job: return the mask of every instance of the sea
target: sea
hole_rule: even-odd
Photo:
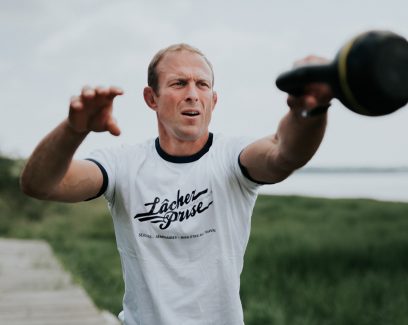
[[[408,169],[394,170],[367,170],[363,171],[359,170],[321,170],[317,169],[294,172],[289,178],[278,184],[261,186],[260,194],[277,195],[297,195],[314,197],[337,198],[365,198],[385,201],[408,202]]]

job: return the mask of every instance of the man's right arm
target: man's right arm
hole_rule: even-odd
[[[103,176],[98,166],[90,161],[73,159],[75,151],[90,132],[102,132],[107,131],[114,135],[119,135],[120,131],[112,117],[112,104],[115,97],[123,93],[120,89],[112,87],[110,88],[84,88],[80,96],[74,97],[71,101],[69,117],[48,134],[38,145],[30,157],[21,175],[20,181],[22,191],[28,195],[39,199],[66,202],[79,202],[94,197],[101,189],[103,182]]]
[[[21,187],[23,192],[30,196],[44,200],[50,200],[68,202],[75,202],[82,201],[95,196],[102,184],[102,177],[101,173],[96,165],[89,161],[81,161],[72,159],[75,152],[78,147],[86,137],[86,133],[79,134],[73,131],[68,125],[67,119],[59,125],[42,140],[31,155],[21,175]]]

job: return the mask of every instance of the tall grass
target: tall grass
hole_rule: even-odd
[[[248,246],[242,278],[241,292],[247,324],[408,324],[408,235],[408,204],[388,203],[365,200],[336,200],[295,197],[260,197],[255,208],[251,238]]]

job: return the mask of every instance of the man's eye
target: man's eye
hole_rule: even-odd
[[[185,84],[185,82],[183,81],[177,81],[172,84],[174,86],[184,86]]]
[[[210,88],[210,85],[206,82],[200,82],[199,84],[200,86]]]

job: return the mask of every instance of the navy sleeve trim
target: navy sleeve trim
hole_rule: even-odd
[[[238,157],[238,163],[242,173],[245,177],[251,181],[260,185],[266,185],[271,183],[269,183],[261,182],[254,179],[250,176],[247,168],[241,163],[240,158],[242,151],[241,152]]]
[[[86,200],[84,201],[89,201],[97,198],[104,194],[108,186],[109,181],[107,172],[106,171],[104,167],[97,161],[93,159],[89,158],[87,159],[85,159],[94,163],[98,166],[102,173],[103,177],[103,182],[101,188],[97,194],[97,195],[93,197]]]

